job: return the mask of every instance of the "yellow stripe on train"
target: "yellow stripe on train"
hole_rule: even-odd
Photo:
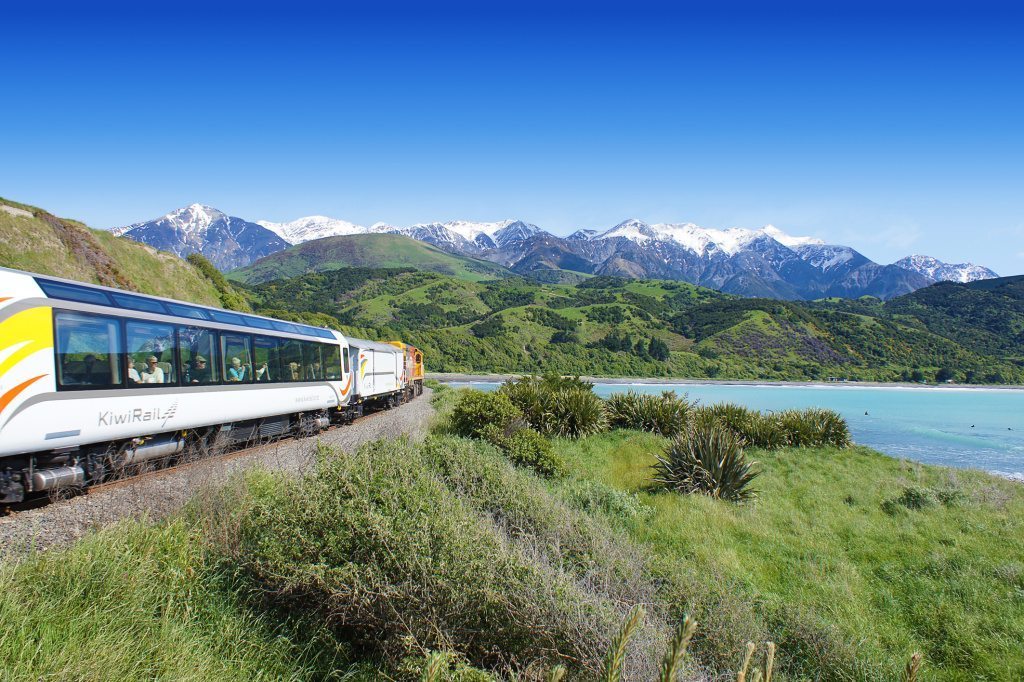
[[[24,359],[39,351],[53,348],[52,309],[47,306],[29,309],[15,314],[0,323],[0,378]]]

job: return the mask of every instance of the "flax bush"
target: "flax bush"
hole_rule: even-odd
[[[750,484],[758,474],[752,463],[745,459],[741,438],[729,429],[717,424],[695,424],[685,433],[671,442],[662,456],[657,457],[654,479],[656,483],[676,492],[687,493],[699,493],[726,500],[739,502],[748,500],[756,494]]]
[[[685,397],[680,397],[671,391],[666,391],[659,395],[641,394],[633,391],[611,395],[606,402],[609,424],[613,427],[647,431],[668,437],[674,437],[685,429],[691,405]]]

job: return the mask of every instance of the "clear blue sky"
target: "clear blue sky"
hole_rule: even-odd
[[[329,8],[303,2],[221,4],[215,11],[197,4],[139,2],[102,8],[22,1],[5,7],[0,22],[3,103],[0,107],[0,193],[103,228],[148,219],[198,200],[247,219],[285,220],[321,213],[362,223],[519,217],[561,234],[582,227],[605,228],[631,216],[653,221],[692,221],[711,227],[776,225],[785,230],[849,244],[883,263],[916,251],[951,261],[973,260],[1008,275],[1024,272],[1024,19],[1010,4],[962,3],[599,3],[482,2],[469,4],[379,2]]]

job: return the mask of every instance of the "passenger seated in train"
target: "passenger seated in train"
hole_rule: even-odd
[[[267,362],[263,362],[261,366],[256,369],[255,376],[255,381],[260,382],[268,382],[272,380]]]
[[[322,373],[321,366],[319,362],[314,362],[311,366],[307,368],[307,374],[306,378],[309,380],[317,380],[322,379]]]
[[[289,365],[290,376],[292,381],[297,381],[301,379],[300,365],[296,362],[290,362]]]
[[[158,360],[156,356],[150,355],[146,361],[146,367],[141,373],[141,383],[150,384],[160,384],[165,383],[165,375],[163,369],[158,366]]]
[[[227,371],[227,380],[230,382],[242,382],[246,380],[246,373],[247,367],[242,365],[241,360],[237,357],[233,357],[231,360],[231,365]]]
[[[197,354],[190,364],[186,367],[183,378],[183,383],[191,384],[210,383],[210,372],[207,366],[207,361],[205,357]]]
[[[126,356],[126,370],[129,384],[138,384],[142,383],[141,377],[130,356]]]

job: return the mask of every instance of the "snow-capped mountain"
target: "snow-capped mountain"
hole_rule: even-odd
[[[814,236],[794,236],[770,224],[757,229],[735,227],[725,229],[705,228],[690,222],[649,224],[634,217],[605,230],[582,229],[562,238],[521,220],[426,222],[404,227],[379,222],[368,227],[325,216],[311,216],[284,223],[265,222],[251,223],[196,203],[153,221],[112,230],[118,234],[184,255],[198,250],[223,270],[241,266],[286,247],[318,239],[365,234],[398,233],[450,252],[493,261],[524,275],[538,276],[549,282],[562,270],[623,277],[677,279],[740,295],[795,299],[811,299],[830,296],[853,297],[868,295],[889,298],[913,291],[939,280],[968,281],[997,276],[991,270],[970,264],[949,265],[925,256],[911,256],[891,265],[876,264],[849,246],[830,244]]]
[[[246,265],[262,257],[286,248],[288,244],[276,234],[260,225],[235,217],[228,216],[215,208],[199,204],[192,204],[157,219],[112,229],[113,234],[148,244],[159,249],[172,252],[183,258],[192,253],[201,253],[222,271]]]
[[[284,223],[277,223],[266,221],[256,221],[260,225],[276,234],[289,244],[293,245],[317,239],[333,236],[357,234],[362,234],[368,232],[368,228],[346,221],[323,216],[311,216]]]
[[[966,283],[983,279],[998,278],[997,274],[990,269],[970,263],[954,264],[945,263],[929,256],[921,255],[911,255],[897,261],[893,264],[906,270],[918,273],[935,281],[948,281]]]

